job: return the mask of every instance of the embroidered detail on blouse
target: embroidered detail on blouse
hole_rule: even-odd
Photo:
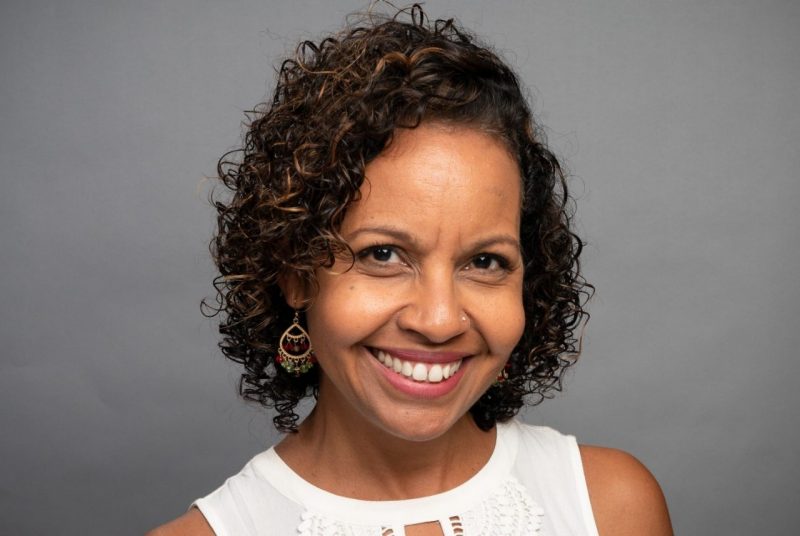
[[[467,511],[453,513],[431,521],[439,521],[444,535],[465,536],[529,536],[538,532],[541,526],[544,511],[530,496],[525,488],[513,476],[509,476],[504,482],[484,499]],[[390,524],[382,526],[365,525],[333,519],[306,509],[296,530],[299,536],[403,536],[404,532],[403,527]]]
[[[545,511],[531,498],[526,489],[513,476],[509,476],[501,487],[495,491],[473,509],[463,513],[460,517],[463,523],[465,536],[480,535],[517,536],[529,535],[539,532]]]

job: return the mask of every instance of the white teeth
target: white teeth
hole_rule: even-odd
[[[443,378],[443,373],[441,365],[435,363],[428,372],[427,377],[427,381],[432,383],[436,383],[440,382]]]
[[[417,363],[413,368],[412,378],[416,381],[423,381],[427,380],[428,376],[428,371],[426,366],[421,363]]]
[[[418,382],[438,383],[451,377],[455,374],[460,367],[462,360],[457,361],[445,364],[427,364],[419,362],[405,361],[391,355],[381,350],[374,350],[373,354],[383,365],[397,373]]]

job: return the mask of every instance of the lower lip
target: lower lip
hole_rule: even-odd
[[[378,361],[370,351],[365,349],[376,366],[392,387],[401,392],[411,397],[423,399],[435,399],[446,395],[455,389],[464,373],[465,369],[468,365],[469,358],[464,358],[457,372],[448,378],[437,383],[419,382],[413,380],[395,372]]]

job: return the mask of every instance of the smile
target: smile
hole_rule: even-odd
[[[388,369],[396,373],[412,380],[416,382],[439,383],[453,376],[459,369],[462,363],[463,358],[444,363],[428,363],[417,361],[404,359],[379,349],[371,348],[370,351],[375,358]]]

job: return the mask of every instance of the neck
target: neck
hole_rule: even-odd
[[[349,405],[331,404],[321,389],[318,403],[314,410],[301,425],[297,433],[286,437],[275,449],[283,460],[303,478],[316,486],[338,495],[365,500],[397,500],[428,496],[452,489],[469,479],[485,465],[494,449],[496,429],[486,432],[479,429],[469,414],[462,416],[443,435],[423,441],[414,441],[395,436],[360,415],[352,415],[353,410],[341,411]]]

